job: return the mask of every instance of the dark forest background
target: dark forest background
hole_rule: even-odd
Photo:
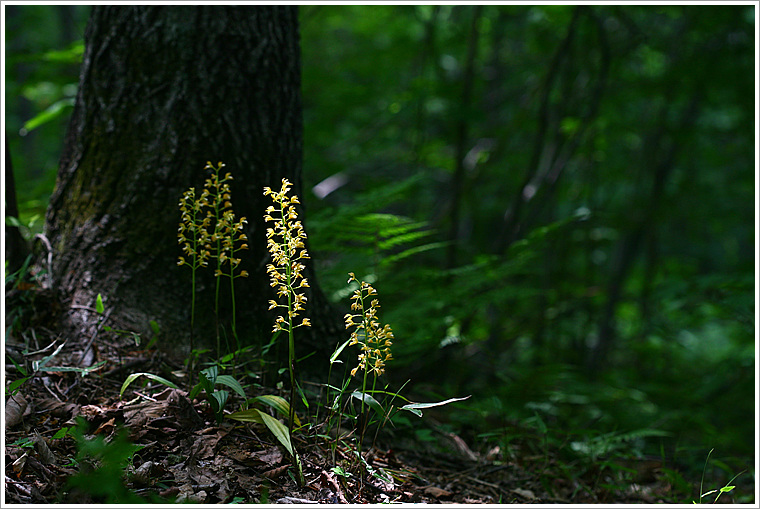
[[[710,468],[730,477],[742,470],[754,482],[756,405],[755,322],[755,6],[300,6],[304,119],[303,199],[306,225],[321,287],[336,303],[347,301],[347,272],[372,283],[382,295],[383,316],[397,336],[388,376],[400,384],[411,378],[408,390],[431,399],[473,394],[472,398],[434,413],[445,425],[509,452],[515,433],[535,432],[537,443],[555,441],[572,462],[620,455],[666,457],[675,481],[698,478],[709,450],[714,449]],[[5,45],[5,125],[15,172],[20,224],[27,237],[41,231],[77,86],[88,6],[6,6]],[[428,430],[416,429],[419,440],[432,439]]]

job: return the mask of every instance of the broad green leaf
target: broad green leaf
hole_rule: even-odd
[[[293,448],[290,440],[288,428],[276,419],[265,413],[257,409],[249,409],[231,413],[225,417],[244,422],[254,422],[266,425],[279,441],[287,450],[293,456]]]
[[[122,386],[120,390],[120,398],[128,386],[136,379],[141,376],[144,376],[155,381],[172,388],[177,389],[178,387],[173,383],[157,375],[149,373],[141,372],[143,373],[134,373],[128,376]]]
[[[291,455],[294,455],[294,451],[290,440],[288,428],[276,419],[263,412],[259,412],[265,424]]]
[[[229,392],[225,390],[213,391],[209,397],[209,401],[215,414],[219,414],[224,407],[229,396]]]
[[[445,405],[452,402],[458,401],[462,401],[467,399],[471,396],[460,398],[452,398],[442,401],[438,402],[424,403],[412,403],[399,407],[403,410],[406,410],[411,412],[418,416],[422,416],[422,413],[420,409],[428,408]]]
[[[104,313],[104,306],[102,298],[102,296],[99,292],[96,298],[96,311],[99,315]]]
[[[218,375],[216,379],[216,383],[228,386],[232,389],[243,398],[247,397],[246,396],[244,390],[240,383],[230,375]]]
[[[5,392],[6,395],[13,395],[18,387],[20,386],[29,379],[29,377],[25,377],[20,379],[19,379],[11,383],[6,387]]]
[[[205,375],[205,376],[212,386],[216,383],[216,381],[218,374],[218,367],[215,365],[201,371],[201,374]]]
[[[206,392],[207,396],[213,392],[213,384],[206,373],[202,371],[199,375],[199,384],[200,388]]]
[[[350,395],[357,399],[362,400],[371,408],[372,408],[378,416],[381,420],[384,416],[384,410],[378,401],[373,397],[369,394],[363,393],[357,390]]]
[[[273,395],[263,395],[252,398],[252,400],[265,404],[273,408],[284,417],[289,418],[290,409],[290,405],[284,398]],[[297,426],[301,426],[301,422],[296,414],[293,422]]]
[[[63,427],[57,431],[52,438],[55,439],[59,439],[64,438],[68,433],[69,435],[70,428],[68,427]]]
[[[224,417],[243,422],[253,422],[261,424],[264,424],[261,414],[260,410],[253,408],[234,412]]]
[[[202,386],[200,382],[193,387],[188,395],[188,399],[192,401],[200,392],[202,390]]]

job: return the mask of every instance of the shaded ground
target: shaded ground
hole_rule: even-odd
[[[290,456],[263,425],[226,420],[218,425],[207,400],[189,400],[185,391],[135,381],[120,398],[119,391],[128,374],[145,371],[163,376],[181,385],[182,364],[152,350],[140,350],[131,336],[99,330],[97,340],[70,341],[64,345],[58,334],[31,320],[18,339],[11,333],[6,342],[6,384],[15,394],[7,397],[5,447],[5,503],[79,503],[136,501],[135,496],[153,503],[191,502],[196,503],[372,503],[395,502],[465,503],[637,503],[673,502],[675,496],[660,461],[644,459],[616,466],[610,462],[578,470],[558,453],[534,447],[530,437],[515,441],[509,454],[482,441],[466,440],[427,418],[421,420],[430,432],[420,435],[411,430],[383,430],[380,444],[363,453],[368,468],[360,469],[355,451],[345,443],[321,434],[320,426],[307,427],[294,435],[303,466],[305,485],[299,488]],[[55,369],[99,365],[97,370],[83,377],[79,372]],[[57,351],[56,355],[35,372],[33,365]]]

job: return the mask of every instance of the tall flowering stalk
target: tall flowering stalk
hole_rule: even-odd
[[[282,179],[282,187],[278,193],[268,187],[264,187],[264,196],[271,196],[274,204],[266,208],[264,218],[265,222],[273,222],[273,227],[266,230],[267,244],[273,263],[266,266],[267,272],[271,279],[270,286],[276,289],[278,300],[269,300],[269,309],[282,309],[284,313],[276,317],[273,332],[283,331],[288,333],[288,362],[291,390],[289,424],[289,433],[292,434],[295,412],[296,385],[295,380],[295,355],[294,330],[299,327],[311,325],[308,318],[303,318],[297,323],[299,313],[304,311],[307,298],[304,293],[299,293],[299,289],[309,287],[307,280],[303,275],[305,267],[300,261],[309,258],[304,242],[306,236],[302,224],[299,220],[295,205],[300,204],[297,196],[287,196],[293,184],[286,179]]]
[[[200,196],[196,196],[196,188],[190,188],[184,193],[179,203],[181,219],[178,231],[178,241],[182,246],[183,251],[190,259],[186,261],[184,256],[179,257],[178,265],[189,265],[192,271],[191,340],[191,353],[194,349],[193,336],[195,309],[196,277],[197,269],[208,266],[209,259],[216,259],[215,313],[217,325],[217,355],[220,355],[220,346],[218,325],[220,285],[222,277],[229,277],[232,302],[232,327],[233,335],[237,341],[234,279],[238,277],[248,277],[248,272],[239,268],[241,260],[238,256],[239,251],[248,249],[247,236],[242,230],[247,222],[245,217],[237,219],[232,209],[230,183],[232,176],[229,172],[220,178],[220,171],[225,166],[221,161],[215,166],[208,161],[205,170],[211,170],[211,175],[206,179]]]
[[[196,273],[197,269],[208,266],[208,260],[211,256],[209,241],[207,230],[210,219],[203,214],[203,209],[208,192],[205,188],[197,200],[195,187],[191,187],[184,193],[179,202],[179,206],[181,213],[181,219],[178,230],[178,242],[182,247],[182,251],[190,260],[185,260],[184,256],[180,256],[177,264],[190,266],[192,273],[190,344],[191,353],[189,369],[192,385],[192,353],[194,349],[194,329],[196,282]]]
[[[243,230],[244,224],[248,223],[245,217],[236,220],[234,212],[230,209],[224,212],[219,223],[220,227],[218,232],[221,236],[221,250],[218,255],[219,267],[215,273],[218,282],[221,277],[228,277],[230,281],[230,287],[232,303],[232,327],[233,335],[237,341],[234,283],[235,277],[248,277],[248,272],[242,269],[237,275],[235,271],[239,268],[241,259],[236,257],[237,253],[242,250],[248,249],[247,241],[247,237]],[[224,267],[225,263],[229,266],[228,271],[224,272]]]
[[[392,359],[391,350],[393,335],[392,328],[387,324],[382,327],[377,316],[377,312],[380,306],[376,291],[370,284],[358,280],[353,273],[349,273],[348,283],[355,281],[360,285],[351,298],[351,310],[358,313],[345,315],[346,328],[355,327],[350,337],[349,346],[360,344],[360,352],[358,356],[359,364],[351,370],[351,376],[355,376],[359,370],[363,371],[361,407],[360,415],[364,413],[364,397],[366,393],[368,372],[373,374],[372,390],[374,394],[377,378],[384,373],[386,362]],[[362,427],[358,448],[360,454],[365,427]]]
[[[214,273],[216,278],[215,295],[215,303],[217,355],[221,355],[219,328],[219,301],[221,282],[221,277],[229,277],[230,281],[232,305],[232,330],[234,338],[237,342],[234,282],[235,277],[248,277],[247,271],[234,272],[239,268],[241,259],[236,257],[237,252],[248,248],[247,237],[243,232],[243,228],[247,221],[244,216],[237,220],[232,209],[230,183],[234,179],[229,171],[220,177],[220,171],[225,165],[221,161],[215,166],[208,161],[205,170],[211,170],[211,175],[205,180],[202,198],[206,213],[206,232],[209,242],[211,257],[215,258],[217,263]],[[229,270],[225,271],[225,264],[229,265]]]

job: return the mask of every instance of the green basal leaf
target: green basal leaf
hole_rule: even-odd
[[[369,394],[356,390],[350,395],[357,399],[362,400],[373,410],[374,410],[378,417],[382,419],[384,415],[384,410],[378,401],[373,397]]]
[[[58,366],[54,367],[46,367],[39,370],[46,372],[75,372],[79,373],[83,376],[85,376],[91,372],[95,371],[101,368],[107,361],[104,360],[91,366],[85,368],[73,367],[62,367]]]
[[[440,402],[424,403],[412,403],[399,407],[403,410],[406,410],[411,412],[418,416],[422,416],[422,413],[420,409],[428,408],[445,405],[452,402],[458,401],[462,401],[467,399],[471,396],[468,395],[467,397],[459,398],[451,398]]]
[[[177,389],[178,387],[173,383],[157,375],[152,374],[142,372],[144,373],[134,373],[128,376],[122,386],[120,390],[120,398],[128,386],[136,379],[141,376],[144,376],[155,381],[172,388]]]
[[[229,396],[229,392],[225,390],[219,390],[211,393],[208,399],[211,404],[213,410],[215,414],[220,414],[224,407]]]
[[[276,419],[265,413],[257,409],[250,409],[235,412],[225,416],[227,418],[243,422],[253,422],[263,424],[268,428],[292,456],[293,454],[293,448],[289,436],[289,432],[287,427]]]
[[[275,409],[281,416],[288,418],[290,411],[290,405],[284,398],[273,395],[263,395],[252,398],[253,401],[262,403]],[[296,414],[293,422],[297,426],[301,426],[301,422]]]
[[[96,298],[96,311],[99,315],[104,313],[104,306],[102,298],[102,296],[99,292]]]
[[[260,414],[264,423],[291,455],[294,455],[294,451],[290,440],[288,428],[276,419],[261,411]]]
[[[224,417],[243,422],[252,422],[260,424],[264,424],[261,414],[260,410],[253,408],[230,413]]]
[[[51,355],[47,356],[39,361],[34,361],[32,364],[32,368],[34,372],[42,370],[47,363],[59,353],[65,344],[64,341]]]
[[[216,383],[229,387],[244,399],[246,396],[244,390],[240,383],[230,375],[218,375],[216,379]]]
[[[200,382],[193,387],[188,395],[188,399],[192,401],[200,392],[203,388]]]
[[[200,373],[205,376],[205,377],[210,383],[212,388],[216,381],[218,374],[218,367],[215,365],[201,371]]]

